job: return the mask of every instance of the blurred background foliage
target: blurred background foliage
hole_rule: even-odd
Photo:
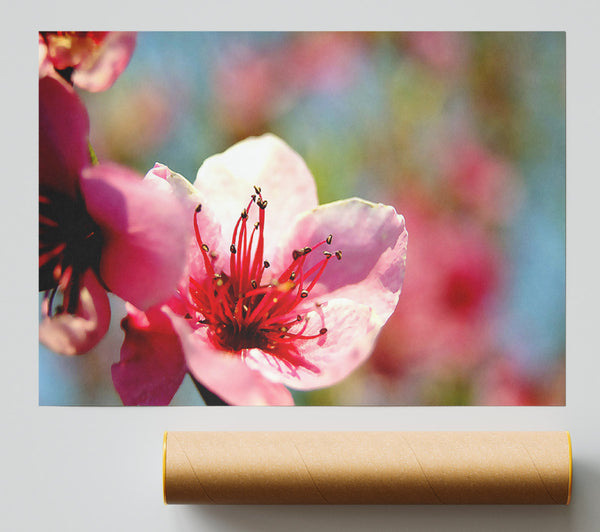
[[[565,34],[557,32],[481,33],[336,33],[140,32],[131,64],[109,91],[82,95],[91,117],[91,142],[100,160],[115,160],[144,173],[159,161],[192,180],[204,159],[251,135],[272,131],[299,152],[315,176],[321,204],[353,196],[393,205],[405,216],[409,235],[407,271],[399,306],[383,330],[371,359],[343,382],[326,390],[293,394],[298,405],[560,405],[565,403]],[[111,332],[92,353],[74,358],[59,357],[40,347],[40,404],[120,404],[110,379],[110,364],[118,360],[120,343],[119,310],[115,310]],[[172,404],[203,404],[188,377]]]

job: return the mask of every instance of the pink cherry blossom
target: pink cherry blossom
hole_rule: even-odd
[[[449,192],[460,205],[468,209],[487,222],[498,223],[506,223],[514,214],[521,204],[522,192],[516,171],[507,161],[492,153],[475,140],[467,138],[457,138],[439,154],[443,167],[443,174],[450,188]]]
[[[41,32],[39,39],[39,47],[40,77],[48,75],[62,77],[78,87],[93,92],[106,90],[113,84],[128,64],[136,44],[136,34],[131,32]]]
[[[137,309],[132,304],[127,304],[128,316],[122,320],[121,326],[125,332],[125,340],[122,346],[120,363],[112,365],[113,382],[125,405],[153,405],[168,404],[181,384],[186,373],[186,366],[180,344],[169,319],[157,306],[143,312]]]
[[[350,85],[357,79],[365,60],[365,46],[364,37],[361,33],[349,32],[302,32],[293,35],[287,46],[282,49],[281,62],[288,73],[288,90],[305,91],[318,91],[326,93],[334,93],[342,91]]]
[[[188,197],[191,208],[189,220],[196,234],[189,253],[187,272],[176,295],[160,309],[169,316],[179,341],[172,354],[173,366],[177,365],[181,352],[193,377],[229,404],[293,404],[289,389],[310,390],[338,383],[368,358],[380,329],[397,305],[405,270],[407,235],[403,219],[394,208],[354,198],[319,206],[313,177],[300,156],[278,138],[269,134],[241,141],[223,153],[205,160],[193,185],[159,165],[151,173],[168,179],[172,186]],[[117,386],[122,398],[127,394],[126,388]]]
[[[110,308],[106,292],[110,291],[141,308],[146,309],[164,299],[171,293],[181,275],[187,246],[187,229],[182,219],[182,205],[166,182],[159,179],[142,181],[132,170],[110,163],[90,164],[87,140],[89,125],[85,108],[71,88],[51,77],[44,77],[39,81],[39,118],[40,187],[39,202],[40,228],[39,259],[39,290],[45,292],[40,329],[40,340],[54,351],[70,355],[87,352],[103,337],[109,326]]]
[[[223,50],[218,61],[213,79],[214,107],[220,124],[234,139],[242,139],[250,135],[259,134],[267,130],[269,122],[286,113],[304,95],[312,93],[335,93],[344,90],[358,78],[365,62],[365,49],[362,34],[347,32],[308,32],[294,34],[288,39],[283,40],[278,47],[262,47],[240,42]]]
[[[483,358],[493,345],[494,299],[503,285],[504,264],[498,247],[491,236],[478,225],[460,216],[444,212],[423,193],[407,190],[400,202],[401,209],[411,221],[412,244],[410,261],[402,297],[395,312],[381,336],[371,361],[375,370],[384,376],[397,377],[416,370],[430,370],[443,364],[454,365],[464,368],[471,367]]]
[[[280,68],[276,55],[264,53],[252,47],[240,44],[223,50],[215,70],[213,82],[214,106],[219,122],[233,137],[242,139],[251,134],[264,131],[266,124],[277,115],[285,104],[285,94],[282,90]]]
[[[460,32],[426,31],[420,32],[407,32],[402,34],[406,39],[408,50],[430,67],[443,74],[454,72],[461,68],[465,63],[467,56],[467,43],[464,35]]]
[[[535,380],[527,377],[526,371],[515,360],[508,357],[506,353],[502,353],[476,374],[478,378],[474,379],[475,387],[474,391],[478,405],[489,406],[499,405],[510,406],[527,406],[539,404],[549,404],[544,402],[540,403],[536,400]]]

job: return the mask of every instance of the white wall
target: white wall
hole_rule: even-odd
[[[371,531],[401,530],[438,531],[592,531],[600,529],[600,434],[599,427],[600,323],[598,310],[600,259],[597,212],[600,193],[598,162],[599,112],[597,10],[581,0],[567,4],[559,1],[449,2],[334,2],[269,3],[270,11],[257,1],[247,4],[222,1],[210,9],[196,1],[193,12],[177,9],[179,1],[137,4],[137,9],[114,0],[91,3],[49,3],[38,9],[21,2],[5,14],[1,34],[3,115],[1,131],[3,152],[0,200],[3,284],[0,389],[3,427],[1,441],[0,530],[87,531],[121,530],[160,531],[314,531],[318,530]],[[37,407],[37,307],[35,254],[37,169],[36,150],[37,112],[35,86],[35,30],[90,26],[94,29],[418,29],[567,30],[567,406],[531,408],[391,408],[201,408],[133,408]],[[568,507],[515,506],[377,507],[192,507],[163,505],[161,459],[163,430],[571,430],[573,443],[574,477],[572,504]]]

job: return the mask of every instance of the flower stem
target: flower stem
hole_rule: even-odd
[[[209,390],[205,387],[190,374],[190,378],[191,377],[199,393],[207,406],[228,406],[230,405],[220,397]]]
[[[93,148],[90,141],[88,139],[88,149],[90,157],[90,161],[92,165],[97,165],[99,162],[94,150],[93,149]]]

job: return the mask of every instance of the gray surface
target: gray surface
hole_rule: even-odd
[[[268,17],[261,8],[239,12],[222,2],[218,11],[177,12],[172,1],[167,13],[146,4],[142,13],[112,1],[94,5],[92,17],[75,16],[72,9],[48,6],[43,13],[21,2],[12,13],[9,28],[2,33],[3,90],[3,166],[1,206],[3,303],[2,316],[2,466],[0,530],[90,531],[118,530],[167,531],[292,531],[342,529],[348,532],[369,530],[472,531],[595,531],[600,529],[600,435],[598,429],[598,376],[600,372],[598,249],[598,135],[599,113],[597,12],[582,2],[572,2],[569,9],[560,2],[447,3],[427,2],[406,6],[392,2],[378,3],[387,10],[374,9],[322,15],[323,3],[312,1],[295,10],[290,23],[290,4],[269,2],[276,12]],[[196,408],[66,408],[37,406],[37,295],[33,289],[37,275],[35,251],[37,206],[35,199],[37,189],[35,59],[38,47],[31,44],[35,30],[71,26],[84,27],[90,21],[101,28],[143,29],[348,29],[456,29],[567,30],[568,111],[567,230],[567,406],[538,408]],[[573,503],[568,507],[515,506],[447,507],[337,507],[164,507],[161,497],[161,437],[164,430],[571,430],[574,453]]]

